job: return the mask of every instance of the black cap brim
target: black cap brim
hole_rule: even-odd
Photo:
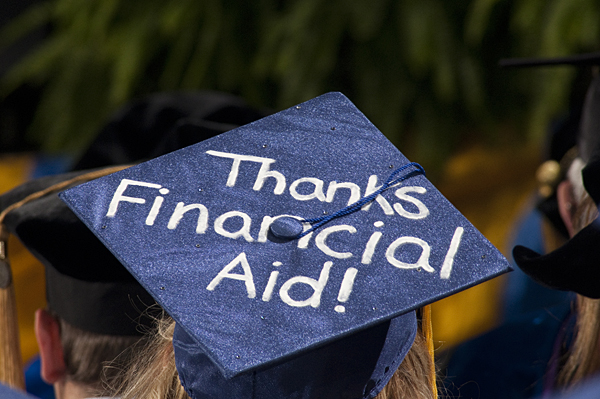
[[[533,58],[515,58],[503,59],[498,62],[501,67],[529,67],[552,66],[568,65],[575,66],[589,66],[600,65],[600,52],[595,52],[593,53],[589,53],[573,55],[561,57],[541,58],[537,57]]]
[[[582,230],[564,245],[549,254],[542,255],[532,250],[522,246],[516,246],[513,250],[513,256],[516,263],[525,273],[538,282],[553,289],[575,292],[590,298],[600,298],[600,269],[597,264],[600,257],[600,221],[597,220]]]

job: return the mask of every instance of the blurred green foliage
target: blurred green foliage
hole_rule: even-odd
[[[333,90],[342,91],[403,151],[426,165],[432,165],[469,140],[540,142],[549,120],[566,107],[573,70],[567,67],[519,71],[498,69],[499,58],[522,56],[555,56],[598,50],[600,42],[600,3],[596,0],[475,0],[455,1],[433,0],[298,0],[292,1],[270,0],[239,1],[233,0],[50,0],[32,7],[0,32],[0,50],[27,32],[48,24],[53,28],[47,39],[0,80],[0,94],[6,96],[24,83],[44,88],[29,134],[46,150],[78,150],[89,141],[111,112],[130,99],[152,92],[185,89],[216,89],[240,95],[253,105],[278,110]]]

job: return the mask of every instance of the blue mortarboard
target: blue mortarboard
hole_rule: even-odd
[[[338,93],[330,93],[210,139],[63,192],[61,197],[177,322],[174,343],[178,371],[183,384],[192,397],[373,397],[384,386],[411,346],[417,326],[413,310],[510,270],[507,261],[427,180],[421,167],[405,158],[347,98]]]

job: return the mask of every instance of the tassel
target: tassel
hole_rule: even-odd
[[[7,249],[8,235],[4,229],[4,225],[0,225],[0,325],[2,325],[2,332],[0,335],[0,381],[5,384],[15,388],[25,389],[25,386],[20,347],[14,287],[12,283],[12,275],[7,256]]]
[[[438,398],[436,378],[435,360],[434,351],[433,335],[431,313],[431,305],[427,305],[422,308],[422,329],[424,333],[427,344],[428,350],[431,360],[430,378],[432,393],[433,391],[434,398]]]

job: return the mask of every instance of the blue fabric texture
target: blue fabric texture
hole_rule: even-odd
[[[302,238],[291,240],[275,236],[269,229],[274,220],[284,216],[302,220],[332,214],[377,191],[394,170],[411,162],[341,93],[330,93],[212,138],[61,193],[61,197],[176,321],[179,329],[194,339],[192,346],[176,340],[179,354],[188,349],[195,355],[180,361],[180,375],[193,371],[196,357],[202,365],[210,360],[225,379],[246,378],[254,372],[278,365],[283,369],[287,361],[379,325],[418,308],[511,270],[505,258],[450,204],[422,173],[413,173],[399,184],[387,188],[358,211],[330,220]],[[360,373],[372,374],[373,369],[366,365]],[[345,383],[352,382],[353,375],[344,376]],[[310,223],[303,223],[303,230],[311,229]],[[406,336],[415,334],[412,326]]]
[[[3,384],[0,384],[0,398],[5,399],[34,399],[36,398],[26,393],[7,386]]]
[[[533,311],[566,303],[570,303],[575,296],[573,292],[562,291],[551,289],[540,284],[529,277],[514,264],[514,260],[511,259],[514,271],[507,276],[506,280],[504,296],[504,320],[508,321]],[[545,253],[542,230],[542,213],[534,208],[521,219],[516,227],[515,240],[507,247],[511,248],[516,245],[522,245],[531,249],[539,253]]]
[[[562,333],[565,339],[565,346],[570,340],[574,324],[574,319],[566,321],[570,311],[570,305],[566,303],[559,306],[535,311],[514,319],[483,335],[459,346],[454,352],[448,364],[446,377],[444,384],[448,392],[448,397],[470,399],[521,399],[537,397],[542,394],[545,384],[555,385],[553,381],[545,381],[549,373],[549,367],[557,337],[561,328],[566,329]]]
[[[600,376],[595,376],[581,383],[575,388],[566,392],[553,394],[549,399],[597,399],[600,395]],[[537,399],[546,399],[541,397],[540,397]]]

